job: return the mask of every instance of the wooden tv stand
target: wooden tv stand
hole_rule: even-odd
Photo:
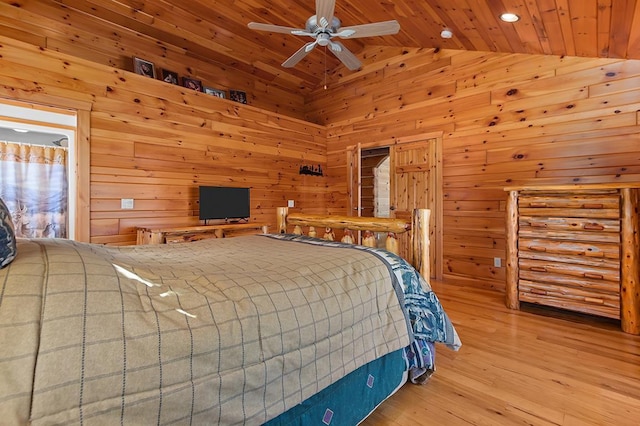
[[[167,228],[156,229],[142,228],[137,228],[137,245],[152,244],[169,244],[173,243],[195,241],[210,238],[226,238],[241,235],[264,233],[268,233],[268,225],[261,223],[234,223],[230,224],[224,224]]]

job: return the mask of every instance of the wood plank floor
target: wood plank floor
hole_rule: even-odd
[[[437,349],[437,371],[426,385],[406,385],[384,403],[362,424],[367,426],[380,425],[614,425],[640,425],[640,337],[623,333],[619,328],[619,322],[528,305],[521,311],[508,310],[504,305],[502,293],[436,282],[433,286],[459,334],[463,344],[459,352],[454,352],[441,345]]]

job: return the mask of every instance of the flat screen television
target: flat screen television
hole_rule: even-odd
[[[236,221],[250,218],[250,188],[213,186],[199,186],[199,219],[204,221],[215,220]]]

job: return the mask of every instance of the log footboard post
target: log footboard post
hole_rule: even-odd
[[[639,257],[640,247],[640,221],[638,207],[640,200],[638,189],[622,188],[622,237],[623,241],[621,253],[621,321],[621,327],[624,332],[636,335],[640,334],[640,261]]]
[[[387,235],[385,243],[385,249],[388,251],[397,255],[399,254],[399,248],[398,239],[396,234],[392,232],[388,232]]]
[[[286,219],[288,212],[288,207],[278,207],[276,212],[277,216],[277,223],[278,233],[287,233],[287,226]]]
[[[518,288],[519,264],[518,266],[518,245],[517,241],[518,229],[518,191],[510,191],[508,197],[506,208],[506,251],[507,255],[506,276],[506,284],[505,303],[508,308],[518,310],[520,306]]]
[[[425,279],[429,281],[430,275],[430,242],[429,238],[430,226],[430,217],[431,211],[428,209],[415,209],[413,213],[412,221],[411,240],[412,254],[414,266]]]
[[[323,239],[329,241],[334,241],[335,239],[335,234],[332,228],[327,226],[324,234]]]
[[[376,247],[377,243],[376,240],[375,235],[372,231],[365,230],[363,235],[362,244],[362,245],[370,247]]]
[[[347,227],[344,231],[344,234],[341,240],[341,242],[343,242],[349,244],[354,244],[354,240],[353,233]]]

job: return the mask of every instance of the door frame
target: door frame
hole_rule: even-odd
[[[90,135],[91,103],[83,101],[70,99],[51,95],[13,90],[9,96],[0,89],[0,97],[4,103],[35,109],[70,111],[75,112],[76,118],[75,143],[75,153],[74,164],[70,164],[69,171],[75,175],[75,192],[76,196],[75,203],[74,240],[82,242],[90,242]]]
[[[353,182],[354,161],[351,160],[356,152],[361,153],[365,149],[387,146],[391,148],[398,145],[413,143],[426,140],[435,139],[434,159],[430,167],[430,188],[433,188],[433,194],[429,194],[433,204],[431,211],[432,229],[429,234],[432,235],[430,255],[430,263],[435,266],[432,270],[433,278],[442,280],[443,274],[443,205],[444,193],[443,188],[442,159],[443,131],[423,133],[404,137],[386,139],[346,146],[347,155],[348,203],[348,215],[353,215],[354,208],[360,208],[360,199],[354,207],[354,192],[361,193]],[[358,157],[358,176],[360,176],[360,161]],[[361,185],[359,178],[357,186]]]

